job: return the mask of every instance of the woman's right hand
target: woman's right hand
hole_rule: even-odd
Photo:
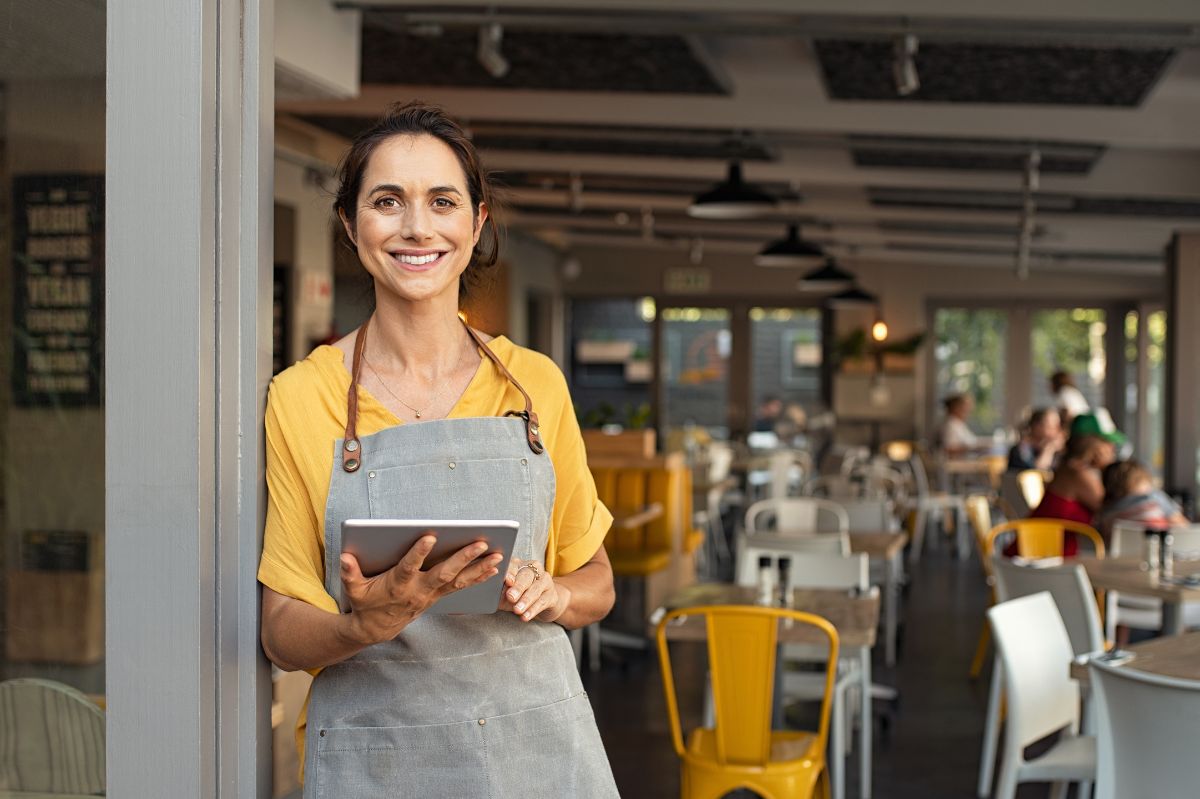
[[[341,576],[344,592],[352,609],[347,618],[349,636],[358,644],[369,645],[392,639],[437,601],[448,594],[481,583],[496,574],[503,557],[499,552],[480,559],[489,547],[485,542],[474,542],[427,571],[422,571],[425,559],[434,547],[436,539],[431,533],[422,537],[394,567],[374,577],[364,577],[355,557],[346,553],[341,555]]]

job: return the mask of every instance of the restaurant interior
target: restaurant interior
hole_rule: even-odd
[[[275,373],[356,328],[371,310],[369,286],[330,211],[337,164],[351,139],[398,99],[440,104],[465,127],[499,187],[505,238],[495,279],[463,309],[472,326],[549,355],[566,376],[598,494],[615,516],[605,546],[615,571],[616,603],[606,620],[570,634],[621,796],[904,798],[1195,797],[1200,776],[1194,745],[1200,730],[1200,359],[1200,136],[1200,6],[1187,2],[871,0],[406,2],[399,0],[276,0],[275,9],[273,364]],[[0,390],[5,640],[0,677],[53,679],[103,705],[103,408],[85,398],[49,408],[38,391],[6,378]],[[20,175],[103,174],[103,70],[101,36],[46,86],[1,59],[5,196],[22,203]],[[301,796],[294,728],[312,677],[272,669],[272,796]],[[0,280],[0,334],[10,341],[37,310],[17,300],[25,274]],[[70,96],[76,142],[47,157],[41,143]],[[13,467],[34,440],[55,442],[52,461],[31,471]],[[47,485],[76,486],[68,517]],[[5,233],[4,251],[19,252],[34,230]],[[36,369],[5,352],[0,371]]]

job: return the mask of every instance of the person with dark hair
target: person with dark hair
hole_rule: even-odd
[[[1189,523],[1181,508],[1163,492],[1155,487],[1152,475],[1144,465],[1133,459],[1111,463],[1104,470],[1105,501],[1096,517],[1096,527],[1108,539],[1111,535],[1113,523],[1118,520],[1138,521],[1148,527],[1165,528],[1175,525],[1185,525]]]
[[[1094,515],[1102,505],[1105,494],[1100,472],[1116,458],[1113,444],[1098,436],[1072,436],[1067,442],[1061,461],[1052,479],[1046,486],[1043,498],[1036,509],[1030,514],[1031,518],[1055,518],[1075,521],[1090,525]],[[1064,556],[1074,556],[1078,550],[1074,534],[1067,534],[1064,543]]]
[[[1090,405],[1084,395],[1075,385],[1072,375],[1068,372],[1060,370],[1053,373],[1050,378],[1050,387],[1055,399],[1055,404],[1061,416],[1061,421],[1064,428],[1069,427],[1075,416],[1086,413],[1090,410]]]
[[[778,395],[766,395],[760,401],[753,428],[755,432],[775,432],[776,425],[780,422],[784,408],[783,400]]]
[[[945,416],[936,434],[937,447],[949,457],[958,457],[979,449],[979,440],[967,423],[973,407],[973,401],[968,394],[953,394],[943,400]]]
[[[283,670],[317,670],[299,732],[307,796],[618,796],[566,631],[599,621],[614,603],[612,572],[603,544],[613,517],[598,499],[564,377],[547,357],[472,329],[459,310],[465,292],[497,261],[498,241],[490,186],[471,143],[455,122],[434,106],[399,104],[353,142],[342,164],[334,210],[373,285],[375,309],[355,332],[316,351],[272,380],[266,411],[268,509],[259,577],[263,585],[261,642],[269,659]],[[341,522],[351,519],[512,519],[520,524],[497,613],[480,615],[428,614],[442,597],[495,576],[501,557],[477,542],[436,563],[426,563],[436,538],[426,534],[389,571],[368,577],[341,547]]]
[[[1065,443],[1065,439],[1058,412],[1052,408],[1038,408],[1031,413],[1020,440],[1010,449],[1007,468],[1011,471],[1020,471],[1030,469],[1051,470]]]

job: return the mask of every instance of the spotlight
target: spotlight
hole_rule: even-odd
[[[894,45],[893,75],[897,92],[901,96],[908,96],[918,91],[920,87],[920,81],[915,59],[919,46],[917,35],[909,33],[896,37]]]
[[[510,64],[500,51],[500,47],[503,37],[503,29],[500,23],[495,22],[483,25],[479,28],[477,50],[477,59],[490,76],[496,79],[501,79],[509,72]]]
[[[877,342],[881,342],[886,340],[889,331],[886,322],[881,318],[877,318],[877,319],[872,326],[871,331],[872,338]]]

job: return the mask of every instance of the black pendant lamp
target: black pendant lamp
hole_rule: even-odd
[[[876,307],[878,302],[877,296],[863,290],[856,286],[852,287],[827,298],[826,303],[828,307],[836,309],[852,309]]]
[[[740,162],[734,161],[730,163],[726,180],[716,185],[710,190],[695,197],[687,210],[688,215],[696,218],[725,220],[752,218],[773,211],[777,202],[775,198],[753,185],[743,182]]]
[[[823,265],[803,275],[797,283],[797,289],[801,291],[824,292],[836,292],[851,288],[855,281],[855,275],[839,267],[834,257],[827,257]]]
[[[825,257],[825,252],[819,245],[801,238],[798,225],[790,224],[785,238],[773,242],[760,251],[755,258],[755,265],[766,267],[802,267],[820,263]]]

